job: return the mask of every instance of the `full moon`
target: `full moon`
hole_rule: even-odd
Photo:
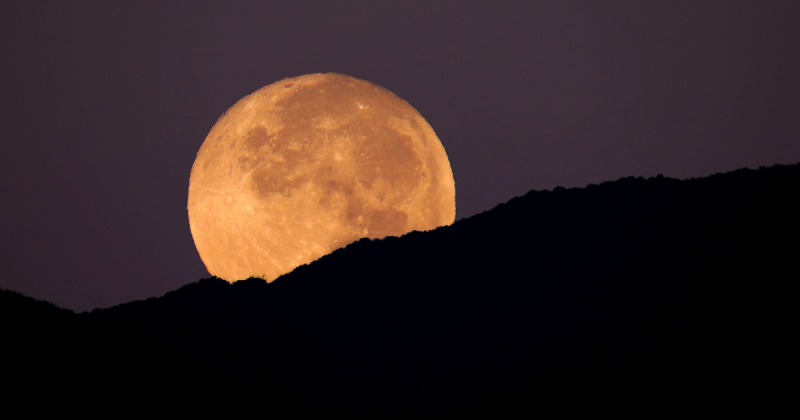
[[[188,195],[188,211],[191,233],[201,258],[210,274],[229,281],[258,277],[269,281],[361,238],[378,239],[452,224],[455,218],[455,187],[451,168],[443,146],[427,121],[407,102],[385,89],[366,81],[338,73],[306,75],[282,80],[262,88],[240,100],[217,121],[200,148],[191,171]]]

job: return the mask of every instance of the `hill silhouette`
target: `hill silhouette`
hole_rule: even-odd
[[[4,326],[3,362],[6,382],[18,384],[18,399],[54,398],[72,401],[83,395],[124,406],[211,404],[263,407],[269,413],[409,415],[427,413],[492,416],[613,410],[652,414],[689,407],[720,411],[772,405],[790,392],[781,385],[794,373],[794,284],[798,278],[800,164],[745,170],[688,180],[631,177],[581,188],[534,191],[447,227],[378,241],[361,240],[269,283],[253,278],[231,284],[211,277],[159,297],[78,314],[7,291],[0,292],[0,311]]]

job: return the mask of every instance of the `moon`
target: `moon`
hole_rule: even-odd
[[[191,232],[199,254],[210,274],[229,281],[258,277],[269,281],[361,238],[378,239],[452,224],[455,218],[455,187],[452,171],[444,147],[427,121],[407,102],[387,90],[369,82],[341,74],[328,73],[306,75],[282,80],[262,88],[238,101],[215,124],[199,150],[191,171],[188,195],[188,213]]]

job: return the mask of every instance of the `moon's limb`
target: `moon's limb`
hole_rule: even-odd
[[[270,281],[300,265],[308,263],[361,237],[378,238],[401,235],[413,230],[428,230],[453,223],[455,216],[455,192],[452,174],[443,146],[425,120],[410,105],[387,90],[361,80],[338,74],[314,74],[280,81],[259,90],[239,101],[220,118],[201,147],[191,173],[188,205],[190,225],[197,248],[210,273],[230,281],[255,276]]]

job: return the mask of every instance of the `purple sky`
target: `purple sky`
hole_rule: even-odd
[[[533,189],[583,186],[630,175],[690,178],[746,167],[800,162],[800,3],[796,1],[593,1],[286,1],[279,7],[265,1],[3,1],[0,5],[0,73],[3,140],[0,144],[0,264],[0,288],[10,289],[75,310],[87,310],[160,295],[208,275],[190,237],[186,204],[189,174],[196,153],[215,120],[241,97],[285,77],[317,72],[340,72],[379,84],[411,103],[429,122],[446,148],[456,181],[457,219],[471,216]]]

